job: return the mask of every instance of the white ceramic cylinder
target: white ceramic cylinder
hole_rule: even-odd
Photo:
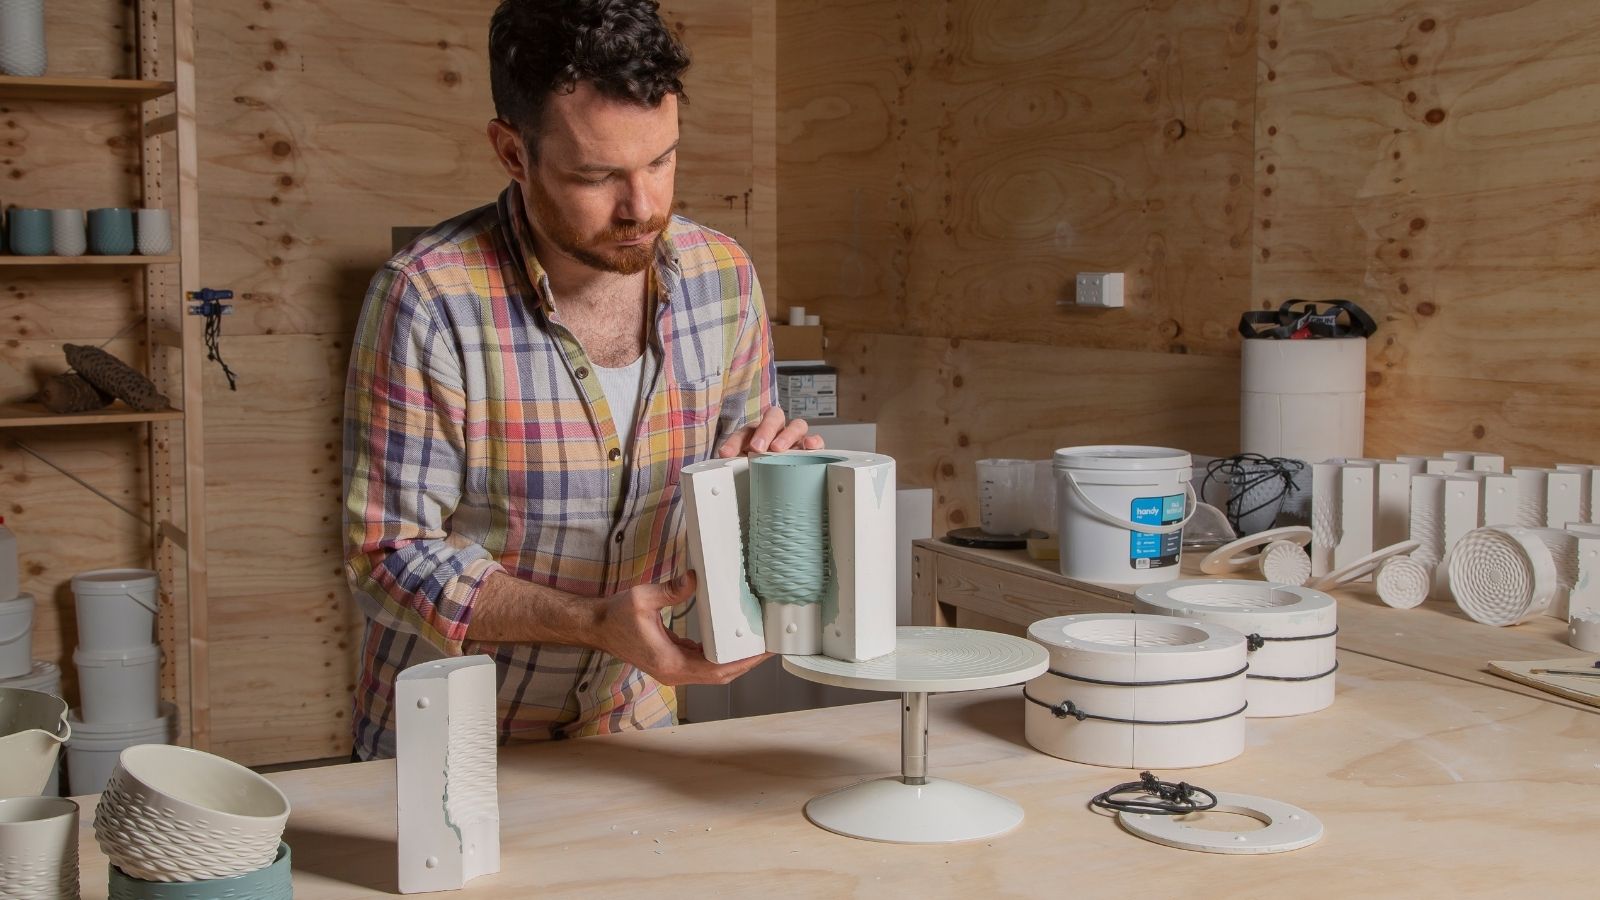
[[[820,315],[807,314],[804,318],[804,325],[814,327],[820,326]]]
[[[75,575],[71,582],[75,600],[80,649],[98,652],[148,648],[153,643],[158,609],[158,581],[155,571],[141,569],[105,569]]]
[[[1183,768],[1216,764],[1240,755],[1245,743],[1246,637],[1225,626],[1159,616],[1128,614],[1094,614],[1043,619],[1029,627],[1028,637],[1046,647],[1050,655],[1050,671],[1026,684],[1025,736],[1030,745],[1047,754],[1080,763],[1127,768]],[[1068,702],[1085,716],[1057,715],[1051,708]]]
[[[788,325],[793,326],[802,326],[805,324],[806,314],[805,307],[801,306],[790,306],[789,311]]]
[[[16,599],[0,602],[0,678],[9,679],[27,676],[32,669],[31,644],[35,606],[32,594],[21,594]]]
[[[83,255],[87,249],[87,236],[84,212],[80,209],[52,209],[51,216],[52,251],[55,256],[74,257]]]
[[[160,653],[157,646],[133,650],[93,651],[80,648],[74,652],[73,658],[78,670],[83,722],[93,724],[108,724],[147,721],[159,717],[159,675]]]
[[[79,853],[79,808],[73,801],[60,798],[32,797],[0,798],[0,900],[77,899],[80,895]]]
[[[1574,615],[1569,621],[1569,642],[1574,648],[1591,653],[1600,653],[1600,612],[1590,612]]]
[[[1238,579],[1201,579],[1139,588],[1134,603],[1134,612],[1190,619],[1225,626],[1245,635],[1260,637],[1259,646],[1248,653],[1247,699],[1249,717],[1273,717],[1299,715],[1324,709],[1333,703],[1335,691],[1337,604],[1328,594],[1309,588]]]
[[[1178,577],[1183,525],[1194,511],[1191,458],[1187,452],[1168,448],[1108,445],[1066,448],[1055,451],[1054,464],[1061,574],[1069,578],[1095,582],[1138,584],[1169,581]]]
[[[1241,451],[1316,463],[1331,458],[1356,458],[1363,457],[1366,338],[1305,340],[1246,340],[1242,342],[1241,400]]]
[[[136,211],[136,244],[139,255],[160,256],[171,252],[173,247],[170,212],[163,208],[141,208]]]
[[[43,0],[0,0],[0,74],[11,76],[36,77],[44,75],[47,67],[47,57],[44,24]]]
[[[68,790],[73,795],[98,793],[103,790],[118,762],[121,752],[129,747],[146,744],[170,744],[174,738],[173,727],[176,720],[176,708],[171,704],[162,704],[162,715],[158,718],[139,722],[95,725],[84,723],[75,711],[69,714],[68,720],[73,732],[66,747]]]

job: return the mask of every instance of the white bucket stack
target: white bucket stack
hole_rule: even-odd
[[[100,792],[122,749],[140,744],[169,742],[173,711],[159,703],[160,651],[154,640],[158,603],[157,575],[144,569],[107,569],[78,574],[72,580],[80,642],[73,658],[78,670],[81,704],[70,720],[75,732],[68,746],[68,780],[73,794]]]
[[[1028,636],[1050,651],[1050,670],[1025,685],[1025,737],[1040,752],[1076,762],[1122,768],[1186,768],[1220,763],[1238,756],[1244,750],[1246,727],[1246,636],[1230,628],[1190,619],[1134,614],[1091,614],[1044,619],[1030,626]]]
[[[1199,579],[1139,588],[1133,608],[1139,613],[1176,617],[1225,626],[1247,636],[1249,670],[1246,690],[1249,717],[1294,716],[1318,711],[1332,705],[1335,693],[1337,605],[1330,595],[1310,588],[1239,579]]]

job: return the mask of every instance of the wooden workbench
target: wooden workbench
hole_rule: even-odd
[[[898,703],[887,701],[501,750],[502,872],[471,883],[462,897],[905,897],[928,898],[1181,896],[1203,898],[1501,896],[1594,897],[1593,837],[1600,815],[1600,714],[1474,671],[1482,652],[1457,663],[1454,653],[1481,640],[1524,642],[1535,655],[1558,649],[1551,628],[1457,630],[1444,610],[1378,611],[1349,596],[1343,602],[1338,700],[1330,709],[1303,717],[1251,720],[1247,753],[1223,765],[1161,775],[1182,777],[1214,789],[1261,795],[1300,805],[1321,818],[1328,832],[1322,842],[1301,851],[1267,857],[1225,857],[1176,850],[1141,841],[1085,806],[1090,796],[1136,773],[1068,763],[1033,751],[1023,740],[1020,688],[937,696],[931,700],[931,775],[961,780],[1015,798],[1027,811],[1022,828],[1001,838],[959,845],[913,846],[879,844],[839,837],[808,824],[801,809],[812,796],[859,780],[895,774],[900,744]],[[395,893],[395,793],[392,761],[274,774],[293,806],[289,830],[298,900],[347,900]],[[919,596],[932,616],[986,615],[999,624],[1065,612],[1076,601],[1112,610],[1115,590],[1049,583],[1048,569],[1011,555],[951,554],[926,544],[918,547]],[[82,803],[84,899],[106,897],[105,860],[93,842],[93,797]],[[1398,649],[1421,665],[1382,658]]]
[[[1515,627],[1496,628],[1471,621],[1452,603],[1430,601],[1412,610],[1398,610],[1380,603],[1367,581],[1331,592],[1339,603],[1339,649],[1557,703],[1600,715],[1600,710],[1491,674],[1485,664],[1490,660],[1529,660],[1581,656],[1568,642],[1565,622],[1543,615]],[[913,612],[916,623],[983,628],[1024,635],[1027,625],[1042,618],[1083,613],[1130,611],[1136,586],[1100,584],[1060,576],[1056,561],[1036,561],[1022,551],[995,551],[958,547],[940,540],[917,541],[913,549]],[[1182,564],[1183,577],[1208,578],[1197,568],[1201,555],[1185,555]],[[1259,578],[1251,569],[1226,577]]]

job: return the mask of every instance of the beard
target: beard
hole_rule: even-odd
[[[535,176],[529,179],[528,192],[536,221],[556,248],[589,267],[603,272],[626,275],[633,275],[645,271],[655,259],[668,222],[667,215],[659,215],[645,222],[609,226],[593,237],[586,238],[571,222]],[[633,246],[614,247],[616,242],[634,239],[653,233],[657,236],[650,242]]]

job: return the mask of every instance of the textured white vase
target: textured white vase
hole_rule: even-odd
[[[52,245],[54,255],[66,257],[82,256],[86,251],[87,245],[86,227],[83,209],[53,209],[51,213]]]
[[[136,222],[137,250],[140,255],[159,256],[169,254],[172,249],[171,219],[168,210],[161,208],[141,208],[136,211]]]
[[[47,60],[44,32],[43,0],[0,0],[0,74],[12,76],[36,77],[45,74]]]

